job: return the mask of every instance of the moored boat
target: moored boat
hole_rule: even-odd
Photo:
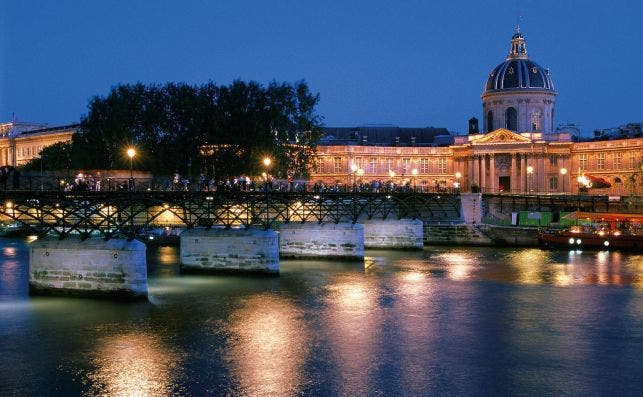
[[[576,211],[567,215],[562,220],[570,220],[574,223],[565,229],[551,229],[539,232],[539,241],[543,246],[576,249],[588,248],[609,249],[643,250],[643,214],[603,213],[593,213]]]

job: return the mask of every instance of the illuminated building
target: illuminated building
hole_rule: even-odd
[[[477,119],[470,120],[470,135],[452,136],[452,142],[434,135],[430,142],[418,139],[422,129],[397,129],[410,131],[417,135],[405,141],[398,136],[393,140],[388,137],[378,140],[369,135],[366,140],[358,127],[352,139],[336,139],[334,132],[342,129],[326,129],[327,137],[317,149],[316,162],[311,171],[311,182],[346,185],[376,181],[410,184],[429,189],[459,186],[464,191],[480,189],[484,192],[539,193],[578,193],[581,185],[577,182],[579,175],[590,174],[604,179],[612,185],[608,188],[589,189],[589,194],[630,195],[643,195],[643,138],[638,137],[620,139],[577,142],[573,133],[553,130],[556,92],[549,72],[528,58],[524,35],[518,31],[512,36],[510,51],[505,61],[490,71],[481,96],[483,111],[483,133],[477,132]]]
[[[16,122],[0,123],[0,166],[19,166],[23,165],[32,159],[40,157],[40,153],[43,148],[59,142],[63,142],[71,140],[71,136],[78,131],[78,125],[54,127],[49,128],[43,124]]]

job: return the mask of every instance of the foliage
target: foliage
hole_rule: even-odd
[[[211,83],[195,86],[179,83],[169,83],[163,86],[138,84],[115,86],[106,97],[95,96],[89,103],[89,113],[81,118],[81,133],[75,134],[70,144],[45,149],[50,170],[55,164],[60,167],[82,169],[109,169],[129,167],[129,159],[125,153],[129,146],[135,147],[134,168],[148,170],[156,174],[169,174],[177,171],[185,175],[203,170],[219,179],[234,175],[246,174],[255,175],[264,170],[261,161],[266,155],[273,160],[270,171],[274,175],[306,175],[320,132],[321,117],[316,114],[315,109],[320,95],[311,93],[303,80],[293,84],[272,82],[266,86],[253,82],[235,81],[228,86]],[[201,156],[199,150],[206,143],[210,156]]]
[[[69,169],[71,168],[72,160],[72,142],[61,142],[45,147],[40,153],[40,157],[31,160],[22,166],[22,169],[28,171],[54,170]]]

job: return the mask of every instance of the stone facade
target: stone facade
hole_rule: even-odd
[[[79,130],[77,125],[47,128],[46,125],[12,122],[8,123],[0,124],[0,166],[20,166],[35,158],[39,158],[41,150],[46,147],[56,143],[70,141],[73,134]]]

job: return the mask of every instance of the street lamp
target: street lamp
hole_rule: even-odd
[[[565,193],[565,176],[567,173],[567,169],[563,167],[563,168],[560,169],[560,173],[562,176],[562,192]]]
[[[265,177],[265,190],[266,212],[265,219],[266,221],[264,227],[265,231],[269,229],[270,222],[269,219],[269,211],[270,205],[269,205],[268,182],[268,168],[271,164],[271,160],[268,156],[263,159],[263,164],[265,167],[265,172],[261,175]]]
[[[136,154],[136,152],[134,148],[131,147],[127,149],[127,154],[130,160],[130,173],[129,186],[129,190],[133,190],[133,158]]]
[[[531,175],[532,175],[534,170],[532,166],[528,166],[526,170],[527,172],[527,191],[530,192],[531,192]]]
[[[270,167],[272,160],[271,162],[271,158],[267,157],[265,157],[262,161],[265,168],[265,170],[262,174],[263,177],[264,175],[265,181],[265,186],[266,192],[268,189],[268,181],[269,177],[268,168]]]
[[[358,168],[356,164],[352,163],[351,162],[350,169],[350,175],[348,183],[350,184],[351,183],[350,179],[352,178],[353,191],[355,188],[355,174]]]
[[[456,181],[454,185],[454,188],[457,190],[459,190],[460,186],[460,179],[462,176],[461,171],[460,173],[459,171],[455,173]]]
[[[413,178],[414,190],[417,191],[416,176],[417,178],[418,170],[415,168],[414,167],[411,171]]]
[[[357,170],[357,174],[359,178],[360,182],[361,182],[362,177],[364,173],[364,170],[362,168],[358,168]]]

